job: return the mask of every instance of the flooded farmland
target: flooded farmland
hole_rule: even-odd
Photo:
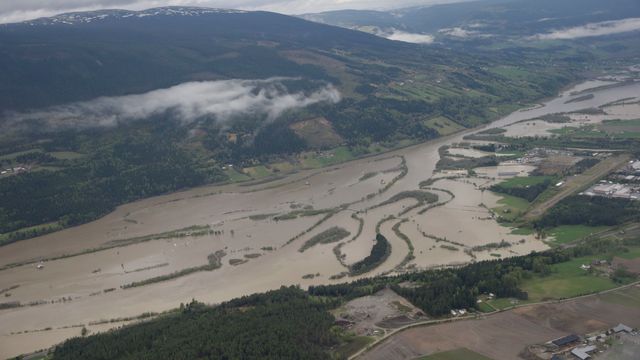
[[[413,197],[393,197],[406,192],[420,190],[420,183],[435,176],[440,147],[459,142],[475,129],[414,146],[324,169],[303,171],[275,181],[256,185],[240,184],[204,187],[144,200],[122,206],[112,213],[94,222],[0,248],[0,289],[8,289],[2,301],[20,304],[0,311],[0,357],[7,357],[49,346],[79,333],[83,325],[91,331],[102,331],[144,313],[165,311],[195,299],[209,303],[218,303],[235,297],[294,284],[303,286],[352,280],[347,267],[369,255],[377,230],[391,243],[391,253],[384,263],[363,276],[386,274],[409,269],[453,265],[490,257],[489,251],[470,254],[465,249],[505,240],[514,246],[494,252],[504,257],[545,249],[546,245],[531,235],[512,235],[511,230],[498,224],[487,209],[496,205],[497,197],[483,190],[501,170],[496,167],[483,169],[485,176],[437,180],[426,190],[438,196],[435,204],[422,203]],[[640,94],[640,83],[594,91],[594,98],[580,102],[567,102],[575,88],[571,89],[540,107],[525,111],[518,111],[487,126],[500,127],[549,114],[570,112],[590,107],[596,107]],[[299,249],[309,238],[333,227],[339,227],[349,232],[349,236],[335,243],[319,244],[302,253]],[[414,248],[413,259],[406,261],[410,246],[394,229],[408,236]],[[517,168],[518,176],[526,175],[531,168]],[[474,157],[479,154],[458,151],[458,155]],[[581,84],[577,89],[584,91],[590,87]],[[218,253],[214,267],[211,258]]]

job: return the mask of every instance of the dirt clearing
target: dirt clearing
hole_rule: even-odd
[[[368,336],[384,334],[385,329],[391,329],[396,328],[421,320],[427,319],[422,311],[414,306],[405,299],[389,289],[383,289],[375,294],[355,299],[349,302],[334,312],[338,321],[345,320],[352,323],[350,329],[357,335],[366,335]]]

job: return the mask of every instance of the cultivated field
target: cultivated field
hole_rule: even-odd
[[[521,352],[529,345],[546,342],[571,333],[583,334],[612,327],[621,322],[634,327],[640,326],[640,301],[637,301],[640,288],[637,286],[611,293],[572,300],[561,303],[528,306],[487,316],[482,318],[408,329],[391,337],[360,357],[362,359],[379,359],[389,360],[410,359],[421,356],[465,348],[494,360],[511,360],[518,359]]]

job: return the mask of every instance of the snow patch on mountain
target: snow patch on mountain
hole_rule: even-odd
[[[60,25],[58,24],[71,25],[86,24],[100,21],[111,20],[120,20],[134,17],[141,18],[153,16],[200,16],[212,14],[233,14],[246,13],[246,11],[230,9],[221,9],[197,7],[159,7],[140,11],[118,10],[100,10],[96,11],[67,13],[45,18],[41,18],[23,22],[25,24],[34,26],[39,25]]]

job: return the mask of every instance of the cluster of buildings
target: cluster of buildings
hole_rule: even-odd
[[[616,174],[629,180],[636,180],[640,179],[640,159],[635,159],[629,161],[625,166],[616,172]]]
[[[528,164],[536,164],[541,162],[545,160],[550,157],[571,157],[575,156],[574,152],[566,150],[555,149],[541,148],[534,148],[526,152],[527,153],[521,158],[517,161]]]
[[[583,195],[594,196],[629,199],[636,200],[640,199],[640,184],[629,184],[615,183],[611,181],[601,180],[601,181],[582,193]]]
[[[640,160],[631,160],[626,166],[610,176],[608,180],[602,180],[582,193],[583,195],[608,197],[613,198],[619,198],[635,200],[640,200]]]
[[[467,314],[467,310],[465,309],[454,309],[450,311],[452,316],[462,316]]]
[[[548,342],[542,345],[535,345],[529,348],[530,353],[539,359],[550,360],[585,360],[597,358],[597,355],[606,351],[614,339],[618,339],[622,336],[628,336],[637,337],[638,333],[629,326],[623,324],[619,324],[614,327],[607,330],[587,335],[583,337],[573,334],[568,335]]]
[[[23,172],[26,172],[28,169],[22,166],[17,166],[15,167],[7,168],[0,170],[0,175],[15,174]]]

